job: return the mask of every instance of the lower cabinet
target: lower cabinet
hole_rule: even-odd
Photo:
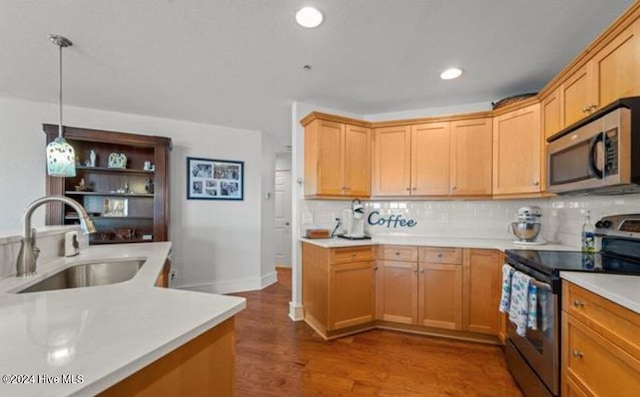
[[[502,255],[498,250],[474,249],[465,249],[464,253],[462,282],[463,302],[462,327],[467,331],[493,335],[501,333],[501,316],[498,310],[501,294],[501,281]]]
[[[302,247],[302,295],[305,322],[321,335],[326,338],[339,334],[352,327],[360,326],[372,323],[375,319],[376,279],[376,269],[372,246],[364,246],[328,249],[303,242]]]
[[[305,322],[327,339],[362,329],[378,326],[410,330],[414,332],[444,333],[450,336],[463,333],[465,338],[474,338],[497,341],[501,329],[502,319],[498,311],[501,282],[501,253],[496,250],[404,246],[400,245],[363,246],[330,249],[303,242],[302,247],[303,270],[302,275],[302,292]]]
[[[562,351],[562,396],[614,396],[618,397],[637,396],[640,390],[640,315],[568,282],[563,281]]]

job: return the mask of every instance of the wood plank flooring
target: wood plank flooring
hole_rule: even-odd
[[[279,282],[261,291],[235,294],[247,298],[248,308],[236,317],[237,367],[237,397],[282,396],[379,396],[383,397],[444,396],[507,396],[522,397],[521,393],[507,370],[502,350],[498,347],[380,330],[371,331],[329,342],[322,340],[303,322],[292,322],[288,317],[288,306],[291,296],[291,272],[279,269]]]

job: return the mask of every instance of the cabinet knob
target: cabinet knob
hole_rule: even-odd
[[[589,111],[595,110],[598,106],[595,104],[590,104],[588,108]]]
[[[417,187],[413,187],[414,192],[416,189],[417,191]]]
[[[409,191],[412,189],[409,187],[407,187],[406,190]]]
[[[423,269],[419,271],[421,272],[419,273],[424,274],[425,273],[425,269]]]
[[[438,258],[442,258],[443,254],[442,253],[438,253],[437,257],[438,255]]]
[[[539,185],[539,181],[534,181],[533,184],[533,186],[538,186]]]
[[[588,107],[584,107],[581,109],[583,113],[587,113],[588,111]]]
[[[572,353],[573,357],[578,358],[582,358],[583,356],[583,352],[574,349]]]
[[[418,269],[416,268],[414,268],[413,271],[414,273],[418,273]]]
[[[453,186],[452,189],[453,190],[457,190],[457,186]]]
[[[397,256],[400,256],[401,253],[399,252],[395,252],[396,257]]]
[[[377,271],[379,269],[376,265],[376,267],[374,267],[374,271]]]
[[[573,303],[574,306],[578,308],[584,307],[584,303],[582,301],[578,300],[574,300]]]

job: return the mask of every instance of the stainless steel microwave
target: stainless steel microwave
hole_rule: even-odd
[[[556,193],[585,193],[616,194],[640,192],[640,97],[621,99],[602,109],[591,116],[556,134],[548,139],[548,181],[547,190]]]

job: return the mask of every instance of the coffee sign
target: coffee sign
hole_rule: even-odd
[[[386,226],[387,228],[391,228],[406,227],[410,228],[416,226],[417,222],[412,219],[406,219],[402,218],[402,215],[391,215],[387,218],[381,217],[379,211],[374,211],[369,214],[367,220],[369,225],[376,226]]]

